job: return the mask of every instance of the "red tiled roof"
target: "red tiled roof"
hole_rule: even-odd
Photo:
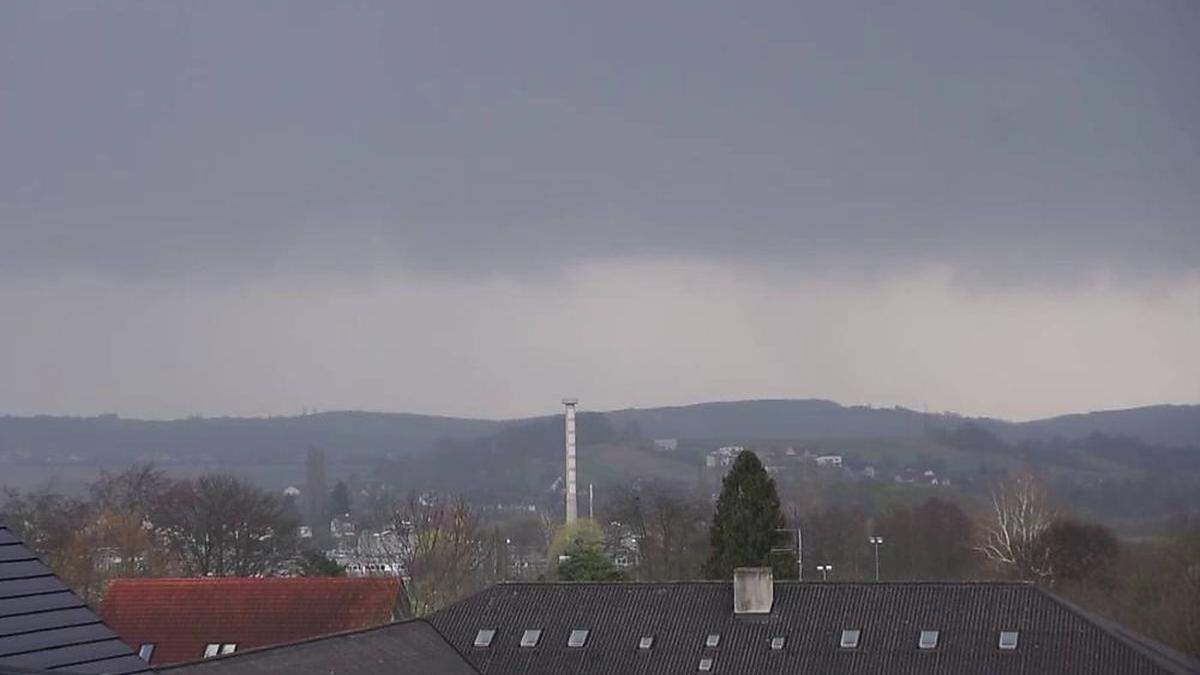
[[[157,665],[199,659],[209,643],[235,643],[238,650],[292,642],[316,636],[369,627],[391,622],[401,588],[398,578],[188,578],[180,579],[116,579],[109,584],[100,613],[111,628],[134,650],[147,643],[155,645],[151,663]]]

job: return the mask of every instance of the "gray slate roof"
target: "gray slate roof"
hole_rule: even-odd
[[[473,675],[478,672],[454,650],[429,624],[422,620],[409,620],[374,628],[315,638],[296,643],[237,652],[229,655],[161,668],[159,672],[181,675],[257,675],[269,673],[288,673],[294,675],[373,675],[381,673],[410,673],[422,675]]]
[[[496,586],[432,615],[429,622],[482,673],[697,673],[702,659],[712,658],[712,673],[1115,673],[1131,674],[1200,672],[1196,662],[1163,646],[1102,621],[1032,585],[1008,583],[775,583],[772,614],[753,618],[734,615],[731,582],[678,582],[670,583],[507,583]],[[918,636],[922,630],[940,630],[937,649],[918,650]],[[1018,649],[1003,652],[998,648],[1000,631],[1019,631]],[[843,629],[862,630],[858,649],[842,649],[839,644]],[[543,629],[540,642],[533,648],[519,646],[524,629]],[[586,645],[578,649],[566,646],[573,629],[590,630]],[[497,630],[490,647],[473,647],[477,631],[484,628]],[[773,651],[769,644],[774,637],[785,637],[785,648]],[[651,649],[638,649],[640,637],[654,636]],[[717,647],[704,646],[708,634],[720,634]]]
[[[114,673],[119,674],[149,672],[148,666],[121,641],[82,600],[67,588],[7,527],[0,525],[0,673],[9,672]]]

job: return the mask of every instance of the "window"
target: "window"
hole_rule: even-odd
[[[939,631],[933,630],[924,630],[920,632],[919,645],[919,649],[928,650],[936,648],[938,644]]]
[[[584,646],[588,637],[589,631],[584,629],[572,630],[568,640],[568,647],[578,648]]]
[[[154,651],[155,645],[152,643],[146,643],[139,646],[138,655],[143,661],[150,662]]]
[[[210,643],[206,645],[203,655],[204,658],[209,658],[217,655],[219,651],[220,647],[220,643]]]
[[[221,645],[220,654],[229,654],[235,651],[237,646],[236,643],[225,643]]]
[[[648,650],[653,646],[654,636],[642,636],[639,641],[639,649]]]
[[[999,649],[1004,650],[1016,650],[1019,636],[1017,631],[1001,631],[999,639]]]
[[[480,629],[477,634],[474,641],[474,647],[489,647],[496,633],[496,629]]]
[[[854,649],[858,647],[861,633],[861,630],[852,629],[842,630],[840,646],[845,649]]]
[[[540,629],[528,629],[523,632],[520,644],[521,647],[527,647],[531,648],[537,646],[542,630]]]
[[[707,672],[712,670],[713,666],[714,659],[707,657],[701,659],[697,670]]]
[[[713,648],[718,647],[720,639],[720,634],[708,634],[705,643],[705,647]]]
[[[772,650],[782,650],[785,645],[785,638],[781,636],[772,637],[771,641],[770,646]]]

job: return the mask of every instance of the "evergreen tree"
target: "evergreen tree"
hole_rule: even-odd
[[[351,512],[351,501],[349,491],[345,482],[339,481],[332,490],[330,496],[330,513],[335,516],[340,516]]]
[[[705,566],[706,576],[711,579],[731,579],[734,568],[746,566],[772,566],[774,575],[781,578],[795,577],[795,566],[790,556],[770,554],[773,544],[778,538],[777,530],[786,526],[774,482],[768,475],[756,454],[750,451],[743,451],[737,457],[723,482],[710,530],[711,553]]]

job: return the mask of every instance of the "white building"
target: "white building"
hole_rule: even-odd
[[[744,446],[723,446],[707,454],[706,461],[706,466],[710,468],[722,467],[726,467],[733,463],[737,456],[745,450]]]
[[[666,439],[655,439],[653,443],[655,451],[662,451],[666,452],[678,450],[678,439],[674,438],[668,438]]]
[[[843,463],[843,459],[841,455],[821,455],[814,458],[818,466],[823,466],[842,467]]]

